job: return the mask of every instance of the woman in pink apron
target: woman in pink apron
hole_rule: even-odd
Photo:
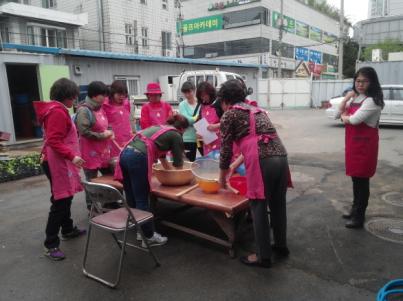
[[[182,135],[189,125],[188,120],[180,114],[169,117],[166,126],[153,126],[138,133],[131,142],[129,142],[120,155],[119,167],[116,168],[115,175],[119,180],[119,172],[123,177],[123,184],[127,200],[130,207],[150,211],[149,202],[150,184],[152,172],[152,165],[159,159],[166,169],[175,168],[182,168],[184,160],[184,147]],[[149,223],[142,227],[145,236],[151,246],[163,245],[167,242],[167,238],[154,231],[153,224]],[[165,157],[167,152],[171,152],[173,160],[172,165],[168,163]],[[138,235],[140,241],[142,237]]]
[[[110,154],[111,158],[115,158],[119,156],[121,150],[133,136],[132,126],[130,121],[131,113],[130,104],[128,98],[128,92],[126,84],[122,81],[116,80],[111,84],[109,98],[106,98],[103,104],[103,109],[106,115],[110,129],[113,131],[115,138],[110,140]]]
[[[218,138],[214,141],[209,144],[203,144],[203,156],[207,156],[210,152],[215,151],[219,151],[221,142],[220,133],[219,131],[220,127],[220,119],[223,113],[219,101],[216,100],[216,91],[214,87],[208,82],[203,82],[198,85],[197,90],[196,96],[201,107],[200,112],[199,119],[205,118],[209,124],[207,128],[208,130],[217,134]]]
[[[83,190],[80,181],[79,170],[84,162],[80,155],[76,129],[74,124],[71,119],[68,111],[73,105],[73,101],[78,97],[79,91],[77,85],[73,82],[65,78],[61,78],[54,83],[50,91],[50,96],[53,101],[46,102],[38,101],[34,102],[35,111],[38,119],[43,126],[44,132],[44,143],[42,151],[42,166],[45,173],[49,180],[51,187],[51,205],[46,228],[45,255],[52,260],[61,260],[65,258],[64,254],[59,248],[60,242],[58,234],[61,228],[62,239],[67,240],[77,237],[85,233],[85,230],[81,230],[74,226],[71,216],[71,206],[74,195]]]
[[[244,158],[247,182],[247,196],[250,201],[250,206],[254,227],[257,250],[256,254],[252,254],[241,258],[242,263],[252,266],[271,267],[272,250],[279,256],[287,257],[289,253],[286,237],[286,192],[291,183],[286,151],[274,127],[265,111],[245,103],[245,92],[238,80],[230,80],[223,84],[219,91],[218,96],[225,112],[221,120],[221,126],[222,142],[220,154],[220,182],[225,188],[233,150],[234,141]],[[267,204],[270,208],[271,224],[273,228],[274,240],[274,246],[270,246],[270,229],[267,211]]]
[[[113,132],[108,129],[108,121],[102,106],[103,103],[108,91],[106,85],[101,82],[91,82],[88,87],[88,95],[83,103],[78,107],[75,121],[79,132],[80,151],[85,162],[83,166],[86,179],[88,181],[98,176],[98,171],[103,174],[112,173],[109,165],[110,163],[110,150],[109,146],[110,140],[114,138]],[[86,197],[87,208],[90,210],[91,206],[91,201],[88,195]]]
[[[147,89],[145,93],[149,101],[148,103],[142,106],[141,112],[140,125],[143,130],[151,126],[160,125],[164,125],[169,117],[172,116],[173,113],[171,105],[161,99],[162,93],[159,83],[152,82],[147,85]]]
[[[354,77],[353,92],[348,94],[341,104],[339,109],[341,118],[345,126],[345,156],[346,174],[352,177],[353,187],[353,204],[350,212],[343,215],[349,221],[345,224],[347,228],[362,228],[365,220],[365,214],[369,199],[370,193],[370,178],[375,175],[378,158],[379,135],[378,130],[379,120],[384,104],[382,90],[375,70],[370,67],[365,67],[358,70]]]

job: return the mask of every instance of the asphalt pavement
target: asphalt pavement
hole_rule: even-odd
[[[295,187],[288,194],[288,241],[291,254],[287,261],[276,261],[271,269],[251,268],[244,266],[236,259],[231,259],[222,248],[159,225],[158,230],[169,237],[169,244],[154,249],[162,264],[156,269],[148,255],[134,250],[127,250],[120,286],[116,289],[110,289],[84,276],[81,269],[85,237],[62,243],[61,247],[68,257],[63,262],[52,262],[43,256],[42,245],[45,224],[49,207],[49,187],[44,175],[18,181],[0,184],[0,300],[245,300],[375,300],[376,292],[390,279],[403,278],[403,228],[398,228],[403,219],[403,127],[381,127],[380,159],[377,174],[371,181],[371,197],[367,215],[368,229],[356,230],[345,229],[341,214],[351,204],[352,196],[351,180],[344,175],[344,130],[341,125],[326,119],[324,111],[316,110],[270,111],[271,118],[278,127],[279,134],[287,148]],[[94,232],[94,242],[90,249],[90,267],[108,277],[114,276],[119,250],[109,235]],[[202,210],[193,210],[180,215],[181,222],[209,231],[218,232],[211,219]],[[87,227],[87,215],[83,193],[75,197],[72,210],[74,219],[79,226]],[[253,232],[250,224],[245,224],[237,248],[238,256],[253,251]],[[373,223],[381,220],[385,225]],[[388,226],[388,221],[396,223]]]

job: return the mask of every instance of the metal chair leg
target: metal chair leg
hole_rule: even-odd
[[[91,223],[89,223],[87,234],[87,238],[85,247],[85,251],[83,261],[83,272],[87,277],[88,275],[88,273],[86,269],[86,264],[88,252],[89,244],[91,235],[92,227]]]
[[[155,263],[156,267],[160,267],[161,265],[160,263],[149,244],[147,239],[144,234],[142,229],[140,225],[138,228],[137,226],[137,231],[139,231],[148,251],[148,252],[151,256],[153,259]]]
[[[122,268],[124,256],[125,255],[125,251],[127,239],[127,226],[124,232],[123,242],[122,245],[121,252],[120,256],[118,269],[117,274],[117,278],[115,282],[112,287],[116,287],[118,284],[120,280]]]

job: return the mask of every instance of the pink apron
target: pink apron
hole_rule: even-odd
[[[355,177],[371,178],[376,172],[378,156],[379,134],[378,128],[373,128],[364,123],[357,125],[345,124],[345,153],[346,175]],[[346,113],[351,116],[360,108],[365,99],[360,103],[351,103]]]
[[[169,108],[167,103],[163,101],[161,101],[161,105],[159,106],[155,106],[150,104],[148,105],[149,109],[149,115],[150,121],[152,126],[157,126],[166,124],[166,120],[168,119],[169,115]]]
[[[109,166],[110,156],[109,139],[101,140],[89,139],[83,136],[80,136],[80,149],[82,157],[85,161],[83,168],[92,170],[107,167]],[[91,109],[91,111],[95,119],[95,123],[92,127],[91,130],[95,132],[100,133],[104,132],[108,127],[108,121],[102,108],[96,111]]]
[[[201,108],[201,116],[206,119],[209,124],[216,124],[220,122],[220,118],[218,116],[216,112],[216,109],[211,105],[202,105]],[[218,139],[209,144],[203,144],[203,148],[204,156],[208,155],[211,151],[218,150],[220,150],[221,142],[220,133],[221,132],[217,131]]]
[[[263,180],[260,165],[258,146],[258,142],[261,141],[268,144],[270,140],[277,137],[277,135],[263,134],[256,134],[256,114],[264,111],[254,107],[251,109],[236,105],[231,108],[235,109],[246,110],[250,112],[250,117],[249,134],[238,141],[236,141],[236,145],[244,157],[244,161],[246,170],[247,190],[246,197],[249,199],[265,199],[264,181]],[[290,171],[288,169],[288,187],[292,187]]]
[[[113,103],[108,99],[106,99],[103,106],[104,111],[108,121],[109,125],[114,133],[115,137],[115,143],[111,140],[109,140],[110,154],[112,158],[119,156],[121,150],[116,146],[116,143],[120,148],[125,146],[133,137],[131,125],[130,120],[130,103],[126,98],[121,106]]]
[[[150,137],[147,137],[140,132],[135,135],[138,137],[145,143],[147,151],[148,179],[151,186],[152,169],[152,165],[162,156],[166,155],[169,152],[159,150],[156,144],[155,145],[155,140],[163,134],[167,132],[172,130],[177,131],[175,128],[166,126],[161,126],[161,128]],[[123,176],[120,165],[120,162],[117,162],[114,175],[114,179],[121,181],[123,180]],[[129,141],[125,147],[129,144]]]
[[[83,190],[80,179],[79,170],[70,160],[65,159],[47,145],[46,136],[44,142],[44,146],[51,175],[52,184],[51,187],[52,194],[54,199],[57,200],[73,196],[75,194]],[[71,122],[71,126],[69,132],[63,140],[63,143],[70,146],[76,156],[80,156],[79,147],[76,128],[73,122]],[[51,111],[51,108],[48,113]]]

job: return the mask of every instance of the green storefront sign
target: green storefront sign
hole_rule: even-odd
[[[212,31],[219,30],[223,28],[223,15],[215,15],[206,17],[184,20],[180,22],[177,22],[177,32],[183,35],[193,34]]]
[[[311,26],[310,25],[310,30],[309,35],[310,39],[316,41],[321,42],[322,31],[318,28]]]
[[[309,25],[306,24],[298,21],[296,21],[296,35],[306,38],[309,38]]]
[[[290,33],[295,33],[295,27],[296,27],[295,23],[295,19],[289,17],[285,15],[283,15],[283,26],[284,30]],[[280,28],[281,22],[281,14],[275,11],[273,11],[272,14],[272,26],[276,28]]]
[[[323,42],[328,43],[329,43],[333,42],[337,40],[337,36],[330,34],[326,32],[323,32]]]

